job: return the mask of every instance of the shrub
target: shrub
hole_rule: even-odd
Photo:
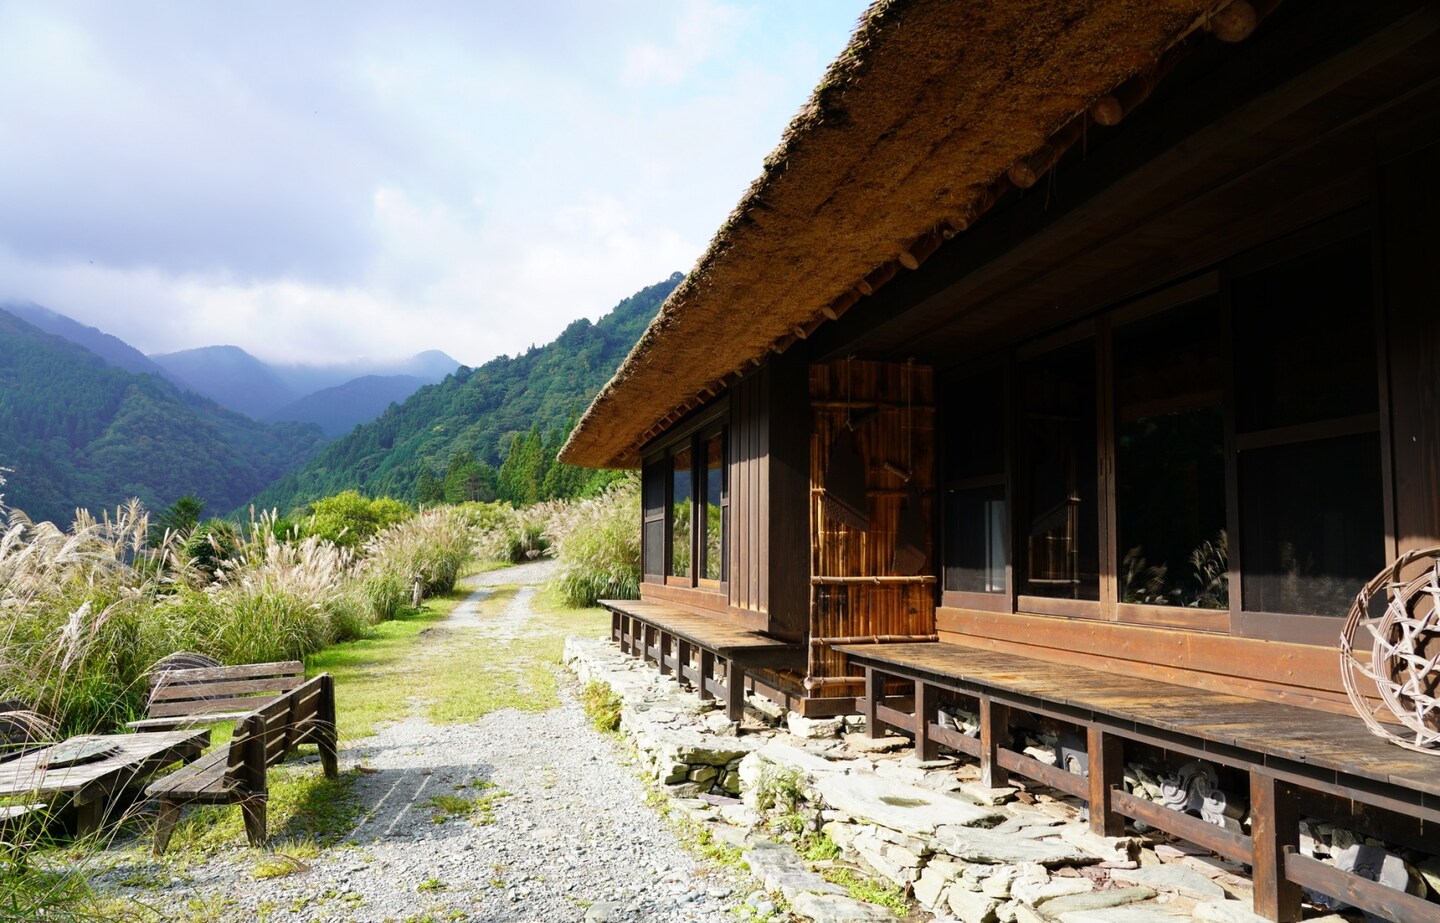
[[[618,731],[621,723],[621,714],[622,700],[612,687],[601,681],[591,681],[583,688],[581,700],[583,708],[595,728],[605,733],[613,733]]]
[[[414,512],[406,504],[388,497],[369,499],[353,489],[313,502],[311,516],[304,526],[304,535],[322,538],[342,547],[356,548],[362,545],[378,533],[413,516]]]
[[[464,565],[473,560],[475,540],[467,513],[455,507],[436,507],[384,531],[366,546],[366,581],[374,579],[376,588],[383,588],[390,581],[409,590],[418,582],[426,596],[451,592]],[[381,601],[387,603],[394,601],[388,598]]]
[[[573,503],[552,517],[548,532],[554,553],[561,563],[555,585],[568,603],[574,606],[592,606],[601,598],[637,598],[640,576],[639,488],[637,479],[631,477],[618,482],[597,497]]]

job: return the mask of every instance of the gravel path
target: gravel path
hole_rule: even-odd
[[[418,921],[427,920],[520,921],[641,920],[663,923],[728,919],[726,908],[739,902],[741,885],[728,872],[689,854],[653,810],[644,805],[645,791],[617,743],[594,732],[567,688],[561,707],[537,715],[503,709],[470,724],[436,726],[413,714],[342,752],[341,769],[363,764],[367,772],[355,783],[367,813],[343,847],[329,849],[294,875],[255,881],[256,852],[242,850],[187,870],[188,884],[174,883],[171,897],[225,899],[224,919],[282,921]],[[478,590],[452,614],[452,624],[513,639],[534,615],[528,602],[554,565],[541,561],[469,579]],[[431,799],[438,795],[489,798],[491,823],[482,822],[484,813],[438,821]],[[479,613],[478,604],[493,586],[525,584],[500,616]]]

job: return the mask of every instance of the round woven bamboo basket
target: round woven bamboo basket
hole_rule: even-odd
[[[1440,629],[1440,546],[1407,552],[1363,587],[1350,607],[1341,636],[1341,676],[1352,704],[1373,733],[1409,749],[1432,753],[1440,749]],[[1380,699],[1369,697],[1359,688],[1363,677],[1373,682]],[[1410,733],[1401,735],[1397,726],[1383,724],[1379,717],[1385,710]],[[1374,603],[1383,594],[1385,609],[1380,616],[1372,615]],[[1370,647],[1369,659],[1356,658],[1355,650]],[[1409,579],[1402,576],[1419,565],[1425,569]]]

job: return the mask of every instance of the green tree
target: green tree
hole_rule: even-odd
[[[187,494],[178,499],[163,511],[155,515],[151,528],[149,541],[152,546],[158,546],[167,532],[175,534],[192,532],[199,523],[206,502],[192,494]]]
[[[413,515],[411,508],[402,502],[388,497],[369,499],[353,489],[316,501],[312,506],[312,514],[304,529],[306,535],[317,535],[345,548],[358,546],[380,531]]]
[[[433,505],[445,501],[445,483],[436,477],[427,464],[423,469],[417,482],[416,493],[418,502],[425,505]]]

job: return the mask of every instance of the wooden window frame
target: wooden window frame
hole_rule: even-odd
[[[1391,462],[1388,347],[1384,319],[1383,266],[1380,223],[1371,210],[1355,209],[1240,254],[1221,265],[1226,344],[1233,344],[1234,310],[1230,289],[1234,279],[1250,275],[1321,248],[1361,234],[1369,235],[1377,383],[1377,408],[1374,412],[1240,433],[1236,424],[1233,355],[1227,390],[1227,498],[1230,539],[1230,633],[1237,637],[1331,647],[1337,646],[1345,613],[1323,614],[1275,612],[1245,609],[1242,570],[1243,549],[1242,520],[1239,496],[1239,455],[1243,451],[1299,444],[1353,435],[1377,434],[1380,446],[1383,560],[1392,561],[1398,554],[1394,519],[1395,499],[1394,474]]]
[[[729,580],[727,552],[730,539],[730,494],[728,404],[722,403],[698,415],[648,451],[642,464],[642,542],[645,524],[658,518],[645,516],[643,499],[643,472],[655,464],[663,467],[664,501],[662,506],[664,551],[662,575],[642,574],[642,583],[658,584],[679,589],[691,589],[728,596]],[[722,580],[701,577],[705,561],[704,527],[698,523],[695,514],[697,492],[702,487],[705,469],[700,453],[705,442],[718,435],[721,439],[722,501],[724,527],[721,539]],[[675,576],[670,574],[673,564],[673,456],[687,449],[691,451],[691,575]],[[644,548],[642,544],[642,563],[644,559]]]
[[[641,516],[642,520],[641,539],[641,583],[665,584],[668,568],[669,542],[668,512],[669,478],[663,476],[667,473],[659,469],[667,456],[652,457],[642,462],[641,473]],[[662,539],[661,569],[659,573],[651,573],[645,569],[645,563],[648,557],[647,527],[654,522],[662,522]],[[645,504],[646,478],[651,471],[658,471],[662,477],[661,502],[656,513],[649,514]]]

